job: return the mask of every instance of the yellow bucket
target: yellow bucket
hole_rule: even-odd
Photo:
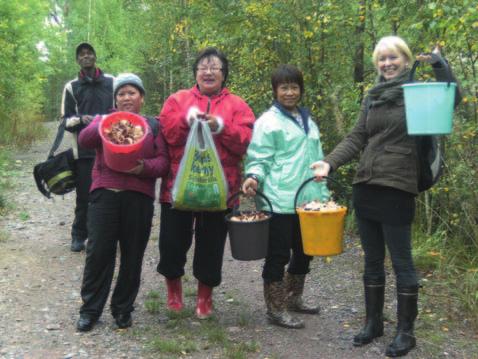
[[[300,192],[305,185],[315,179],[315,176],[304,181],[297,191],[294,202],[294,206],[299,217],[302,240],[304,253],[311,256],[333,256],[343,253],[343,237],[345,216],[347,211],[347,207],[341,207],[336,209],[315,211],[301,209],[297,207],[297,202]],[[331,180],[330,177],[324,177]]]
[[[299,217],[302,240],[304,253],[311,256],[333,256],[343,253],[343,240],[344,222],[347,209],[345,206],[336,210],[324,211],[306,211],[302,209],[297,209],[297,213]]]

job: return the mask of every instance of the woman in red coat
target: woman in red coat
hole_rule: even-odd
[[[224,249],[227,233],[227,229],[224,217],[227,211],[215,212],[199,212],[185,211],[172,208],[172,188],[185,147],[190,128],[194,121],[206,121],[211,130],[216,148],[225,174],[230,194],[240,189],[241,179],[241,161],[252,136],[252,129],[255,118],[252,111],[245,101],[229,92],[225,85],[228,74],[228,61],[224,54],[215,48],[207,48],[198,55],[192,68],[197,83],[190,89],[180,90],[172,95],[166,100],[159,117],[162,130],[168,146],[171,163],[170,172],[161,187],[161,218],[159,242],[160,260],[157,268],[158,272],[165,276],[168,289],[168,309],[178,311],[183,308],[181,279],[183,275],[188,251],[192,244],[193,232],[195,236],[195,250],[193,262],[193,274],[198,280],[198,291],[196,314],[199,319],[209,317],[212,311],[212,289],[220,284]]]

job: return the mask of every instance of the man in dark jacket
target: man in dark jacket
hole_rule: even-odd
[[[75,217],[72,225],[71,236],[72,234],[71,251],[80,252],[86,247],[84,243],[87,238],[87,220],[88,194],[91,183],[91,173],[94,161],[95,152],[80,147],[77,140],[79,134],[92,120],[95,115],[108,113],[113,106],[113,77],[102,72],[96,65],[96,52],[90,43],[82,43],[76,47],[76,61],[80,67],[78,77],[68,82],[65,86],[63,92],[61,113],[65,126],[66,131],[70,132],[72,136],[72,145],[75,158],[76,182],[76,200]]]

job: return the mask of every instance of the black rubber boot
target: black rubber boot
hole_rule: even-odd
[[[386,355],[389,357],[397,357],[406,355],[408,352],[416,346],[416,340],[414,334],[414,322],[418,313],[417,300],[418,302],[418,286],[414,286],[410,287],[397,288],[397,298],[398,302],[397,307],[397,316],[398,322],[396,335],[391,344],[386,348]]]
[[[383,336],[383,317],[384,295],[384,291],[385,285],[384,281],[370,282],[364,282],[366,314],[366,321],[364,326],[358,334],[353,339],[353,346],[362,346],[370,343],[375,338]]]

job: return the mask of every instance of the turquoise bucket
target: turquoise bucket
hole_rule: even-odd
[[[409,135],[435,135],[450,134],[452,130],[452,122],[454,105],[456,88],[456,83],[450,82],[433,82],[429,83],[411,83],[403,85],[406,117],[407,131]],[[412,80],[418,61],[416,61],[412,69],[410,76]],[[452,77],[448,72],[450,81]]]

